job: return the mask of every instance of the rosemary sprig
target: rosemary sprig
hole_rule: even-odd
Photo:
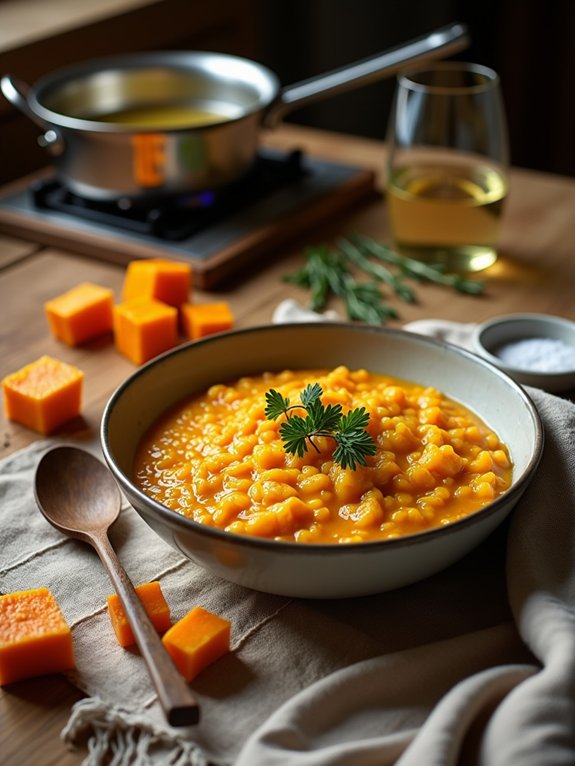
[[[359,248],[351,242],[345,239],[340,239],[337,243],[341,252],[351,261],[366,273],[370,275],[376,279],[385,283],[392,288],[396,295],[409,304],[416,301],[415,293],[412,288],[405,284],[402,279],[393,273],[381,263],[375,263],[368,258]]]
[[[323,311],[331,294],[342,299],[349,319],[378,325],[398,316],[396,309],[390,306],[385,302],[377,281],[359,282],[350,271],[341,252],[330,250],[324,246],[316,246],[306,249],[306,259],[303,267],[294,273],[284,277],[284,281],[300,286],[310,291],[310,308],[315,311]]]
[[[388,247],[367,237],[357,235],[353,238],[357,246],[379,259],[399,267],[403,273],[417,279],[433,282],[437,284],[453,288],[459,292],[476,295],[482,293],[484,289],[484,282],[471,280],[457,274],[446,273],[440,268],[397,253]]]
[[[265,395],[266,403],[265,414],[268,419],[275,420],[284,414],[286,420],[280,425],[280,435],[286,452],[303,458],[310,444],[319,454],[320,450],[314,441],[315,437],[323,436],[335,439],[336,445],[332,459],[344,469],[356,470],[357,464],[365,465],[367,456],[375,455],[376,445],[367,428],[369,421],[369,414],[363,407],[354,409],[344,415],[340,404],[326,406],[321,402],[322,388],[317,382],[306,386],[300,396],[300,404],[291,405],[290,400],[274,389],[270,389]],[[303,409],[306,413],[305,417],[291,413],[296,409]]]
[[[386,246],[366,236],[355,235],[350,239],[340,238],[334,250],[323,245],[306,248],[304,265],[297,271],[284,277],[284,281],[300,286],[310,292],[310,308],[315,311],[324,311],[331,296],[339,297],[343,301],[348,319],[379,325],[398,317],[398,311],[388,303],[380,287],[381,283],[391,289],[400,300],[407,303],[415,303],[417,299],[414,289],[404,281],[408,278],[420,282],[431,282],[470,295],[480,295],[484,290],[484,283],[458,274],[446,273],[442,267],[428,264],[398,253]],[[367,281],[358,279],[350,267],[370,277]]]

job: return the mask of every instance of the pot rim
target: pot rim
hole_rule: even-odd
[[[79,131],[120,134],[149,133],[188,133],[223,128],[263,111],[272,104],[280,92],[280,81],[272,70],[250,59],[230,54],[207,51],[181,51],[159,51],[131,54],[122,54],[91,59],[77,64],[60,68],[39,79],[29,90],[27,97],[28,106],[35,115],[49,126]],[[240,115],[221,122],[185,127],[169,128],[145,127],[80,118],[54,111],[43,103],[45,96],[70,82],[107,71],[164,68],[175,71],[196,71],[201,74],[200,64],[207,65],[214,79],[232,77],[240,82],[254,86],[257,96],[250,108],[243,108]]]

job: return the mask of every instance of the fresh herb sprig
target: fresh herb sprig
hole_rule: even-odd
[[[483,282],[466,278],[458,274],[446,273],[442,267],[428,264],[400,254],[388,247],[368,237],[356,235],[354,239],[355,243],[367,253],[381,260],[399,267],[404,274],[419,280],[428,281],[444,286],[452,288],[459,292],[468,294],[477,295],[483,292],[485,286]]]
[[[310,247],[305,250],[305,263],[299,270],[284,277],[284,281],[297,285],[310,292],[310,308],[315,311],[325,310],[331,296],[339,297],[343,302],[348,319],[375,325],[385,324],[388,320],[398,318],[398,310],[389,304],[381,288],[381,284],[391,289],[401,301],[414,304],[417,300],[414,288],[406,283],[406,279],[437,284],[468,295],[478,295],[484,292],[485,284],[481,281],[470,279],[458,274],[448,273],[440,266],[430,265],[396,252],[390,248],[366,236],[355,235],[350,239],[340,238],[332,249],[323,245]],[[369,278],[364,280],[358,278],[357,271]]]
[[[310,247],[306,252],[306,261],[302,268],[290,275],[284,276],[284,281],[297,285],[310,291],[310,308],[315,311],[322,311],[326,306],[330,296],[334,295],[342,299],[349,319],[378,325],[398,316],[397,310],[387,304],[376,281],[359,281],[353,276],[342,253],[331,250],[324,246]]]
[[[404,282],[402,278],[398,276],[381,263],[373,262],[359,246],[345,239],[340,239],[338,242],[339,249],[346,257],[363,271],[371,276],[375,279],[385,283],[391,288],[399,298],[408,303],[414,303],[416,299],[414,290]]]
[[[300,404],[291,405],[290,400],[274,389],[270,389],[265,395],[266,403],[265,414],[268,419],[274,420],[283,415],[287,419],[280,425],[280,435],[286,453],[303,457],[311,445],[319,454],[320,450],[313,438],[322,436],[334,439],[336,444],[332,459],[343,468],[355,470],[358,464],[365,465],[367,457],[376,453],[376,443],[366,429],[369,422],[369,414],[363,407],[354,409],[344,414],[340,404],[324,405],[321,401],[323,390],[317,382],[306,386],[300,396]],[[297,409],[303,409],[306,413],[305,418],[292,412]]]

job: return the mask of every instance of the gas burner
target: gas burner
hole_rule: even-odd
[[[150,207],[117,203],[89,201],[65,189],[53,175],[23,179],[6,190],[0,198],[0,231],[43,244],[122,264],[136,258],[176,258],[192,263],[195,285],[209,290],[248,265],[266,262],[275,252],[313,228],[333,220],[340,221],[341,215],[358,205],[376,199],[375,174],[370,170],[311,157],[298,150],[288,153],[266,148],[261,150],[253,169],[246,177],[218,191],[167,199]]]
[[[65,213],[80,219],[171,242],[182,241],[230,216],[249,207],[259,200],[305,176],[310,171],[305,167],[302,151],[296,150],[279,158],[260,154],[249,173],[239,180],[219,190],[170,197],[148,204],[143,203],[131,204],[129,200],[107,201],[89,200],[69,190],[54,178],[35,182],[30,189],[31,198],[38,209]]]

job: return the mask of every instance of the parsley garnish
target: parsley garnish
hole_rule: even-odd
[[[366,457],[376,453],[376,445],[371,435],[365,430],[369,422],[369,414],[365,408],[356,408],[343,415],[342,405],[324,405],[321,401],[322,387],[317,383],[307,385],[300,396],[300,404],[291,405],[290,400],[274,389],[270,389],[265,395],[266,403],[265,414],[268,419],[275,420],[283,414],[287,419],[280,426],[280,435],[286,453],[303,457],[310,444],[319,454],[320,450],[314,441],[314,437],[325,436],[334,439],[337,445],[333,454],[333,460],[344,468],[355,470],[357,464],[366,465]],[[296,409],[303,409],[306,413],[305,417],[292,413]]]

